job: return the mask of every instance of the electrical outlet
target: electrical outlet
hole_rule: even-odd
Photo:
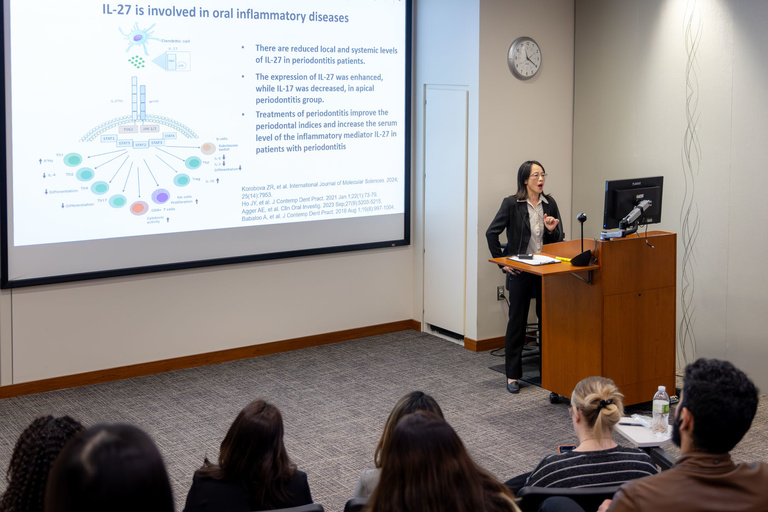
[[[497,300],[500,301],[505,300],[504,289],[504,287],[502,286],[497,286]]]

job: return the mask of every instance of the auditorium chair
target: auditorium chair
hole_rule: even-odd
[[[605,499],[611,499],[620,486],[613,486],[578,488],[565,488],[543,487],[530,486],[521,488],[515,495],[519,500],[518,505],[522,512],[536,512],[543,501],[547,498],[554,496],[559,496],[571,498],[587,511],[597,510]]]

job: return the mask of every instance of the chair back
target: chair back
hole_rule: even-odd
[[[516,493],[516,497],[520,499],[518,505],[522,512],[536,512],[543,501],[547,498],[555,496],[559,496],[571,498],[579,504],[583,509],[588,511],[597,510],[605,499],[611,499],[620,486],[619,484],[614,486],[571,488],[537,487],[533,486],[523,487]]]
[[[276,509],[269,512],[324,512],[324,508],[321,504],[313,503],[295,507]],[[266,512],[268,511],[256,511],[259,512]]]
[[[364,508],[367,503],[368,499],[366,498],[361,498],[352,498],[347,501],[344,508],[344,512],[360,512]]]

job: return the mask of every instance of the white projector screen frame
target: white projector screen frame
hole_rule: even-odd
[[[183,5],[166,0],[126,4],[87,0],[3,0],[4,95],[2,198],[2,288],[8,288],[139,273],[344,251],[408,245],[410,234],[410,180],[411,2],[399,0],[207,0]]]

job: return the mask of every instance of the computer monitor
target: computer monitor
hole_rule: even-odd
[[[605,195],[603,225],[604,230],[620,228],[620,230],[628,230],[627,234],[636,231],[636,225],[657,223],[661,221],[663,181],[663,176],[632,179],[608,180],[605,184]]]

